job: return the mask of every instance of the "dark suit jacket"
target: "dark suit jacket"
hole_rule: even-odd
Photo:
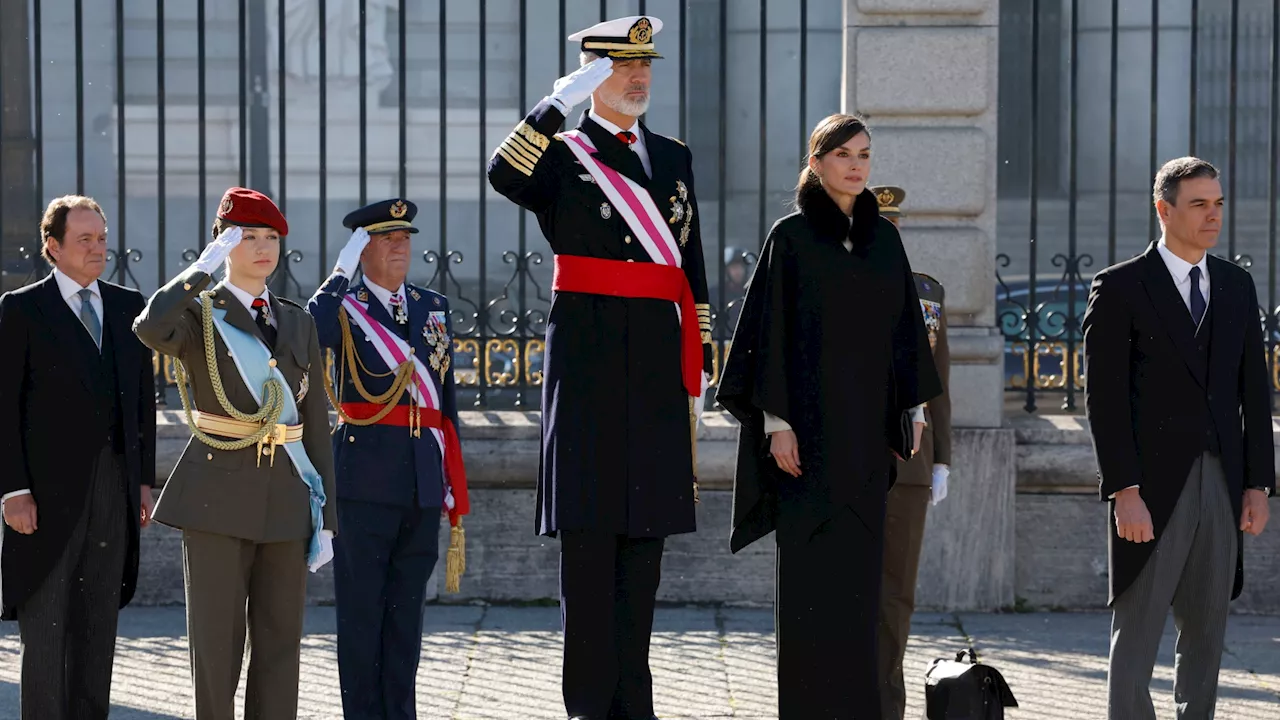
[[[193,436],[166,483],[155,510],[155,521],[177,528],[213,533],[259,542],[279,542],[309,538],[312,532],[308,489],[283,450],[277,449],[274,463],[258,458],[256,446],[232,451],[216,450]],[[294,396],[304,428],[302,442],[308,456],[322,478],[327,501],[324,510],[324,528],[338,533],[327,401],[323,392],[324,368],[313,320],[300,306],[272,296],[272,309],[278,324],[274,357]],[[189,375],[195,409],[219,416],[227,416],[215,396],[206,359],[199,293],[209,285],[212,276],[190,269],[157,291],[134,322],[134,330],[148,347],[181,360]],[[214,337],[218,369],[228,401],[241,412],[256,412],[259,408],[220,338]],[[214,308],[225,309],[228,324],[262,338],[250,312],[222,283],[213,289]]]
[[[1234,518],[1240,517],[1245,487],[1275,488],[1275,473],[1271,419],[1271,392],[1255,286],[1249,273],[1230,262],[1208,257],[1210,292],[1207,312],[1212,318],[1208,365],[1202,360],[1191,316],[1154,244],[1144,254],[1098,273],[1094,278],[1083,323],[1086,370],[1086,406],[1099,468],[1101,499],[1136,483],[1151,515],[1157,542],[1170,518],[1194,461],[1207,448],[1206,431],[1217,432]],[[1132,543],[1116,536],[1114,512],[1109,512],[1110,603],[1124,591],[1142,569],[1157,543]],[[1238,562],[1233,598],[1239,595],[1243,580],[1243,561]],[[1204,422],[1206,402],[1211,428]]]
[[[25,536],[4,525],[1,558],[3,619],[13,619],[17,606],[35,591],[62,554],[66,540],[81,516],[95,462],[106,441],[107,424],[95,414],[95,390],[90,386],[97,374],[78,349],[84,327],[63,298],[52,273],[42,281],[0,297],[0,437],[8,439],[0,471],[0,494],[30,488],[38,510],[38,530]],[[120,602],[122,608],[132,599],[136,583],[138,563],[139,486],[153,484],[155,459],[155,399],[152,357],[130,331],[132,319],[143,308],[144,298],[138,291],[98,280],[103,303],[103,327],[110,330],[114,344],[119,397],[119,424],[124,443],[123,465],[127,480],[131,531]]]

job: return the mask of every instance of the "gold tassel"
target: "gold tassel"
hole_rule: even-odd
[[[450,535],[450,545],[447,552],[446,567],[446,592],[453,593],[460,593],[460,584],[461,578],[465,571],[465,534],[459,519],[459,525],[451,528]]]

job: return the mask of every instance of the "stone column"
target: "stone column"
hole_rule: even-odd
[[[1014,492],[1014,441],[1002,429],[1003,341],[995,325],[997,63],[999,2],[995,0],[846,0],[846,40],[845,111],[865,114],[873,131],[873,183],[898,185],[906,189],[902,235],[914,269],[936,277],[945,288],[951,352],[951,391],[956,432],[950,494],[944,503],[931,509],[917,595],[919,606],[952,609],[984,609],[1013,604]]]

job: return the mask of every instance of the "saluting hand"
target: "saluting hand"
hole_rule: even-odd
[[[801,473],[796,434],[793,430],[785,430],[772,433],[770,444],[770,453],[780,469],[794,477],[799,477]]]
[[[555,82],[550,97],[558,101],[567,108],[571,108],[590,98],[592,94],[613,72],[612,68],[613,60],[608,57],[601,57],[560,78]]]
[[[343,275],[349,278],[359,266],[362,253],[370,241],[370,235],[364,227],[358,227],[353,232],[348,242],[339,255],[334,269],[335,273]]]
[[[194,268],[207,274],[212,274],[226,259],[235,248],[240,244],[242,237],[242,227],[232,225],[219,234],[215,240],[207,245],[193,265]]]
[[[5,523],[17,532],[26,535],[33,534],[37,529],[37,507],[32,495],[28,493],[11,497],[3,502],[3,514]]]
[[[1247,489],[1244,494],[1240,530],[1256,536],[1262,533],[1269,520],[1269,512],[1268,497],[1265,491],[1254,489]]]
[[[1149,512],[1136,487],[1132,487],[1121,491],[1115,495],[1114,504],[1114,510],[1118,537],[1132,542],[1143,543],[1154,540],[1153,524]]]

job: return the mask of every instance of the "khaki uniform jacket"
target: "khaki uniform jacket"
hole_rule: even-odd
[[[312,532],[308,489],[283,448],[277,446],[273,464],[270,457],[258,457],[257,445],[234,451],[215,450],[193,436],[165,485],[154,511],[154,520],[171,527],[225,535],[257,542],[281,542],[309,538]],[[323,510],[324,528],[337,533],[336,495],[327,403],[323,390],[324,366],[313,319],[299,306],[271,295],[272,309],[277,325],[277,339],[274,356],[298,407],[300,420],[304,426],[303,447],[322,479],[327,502]],[[134,323],[134,331],[146,346],[180,360],[188,372],[194,409],[226,417],[214,393],[206,360],[199,293],[211,283],[211,275],[189,269],[155,293]],[[254,413],[259,408],[221,339],[215,336],[217,367],[229,402],[241,412]],[[227,323],[262,338],[248,309],[221,283],[214,288],[214,308],[225,310]]]
[[[920,452],[908,462],[899,462],[896,482],[902,484],[932,486],[932,469],[935,464],[950,465],[952,444],[951,401],[949,390],[949,372],[950,360],[946,329],[944,288],[933,278],[918,272],[914,273],[917,291],[936,366],[942,382],[942,394],[925,405],[926,426],[922,434]]]

